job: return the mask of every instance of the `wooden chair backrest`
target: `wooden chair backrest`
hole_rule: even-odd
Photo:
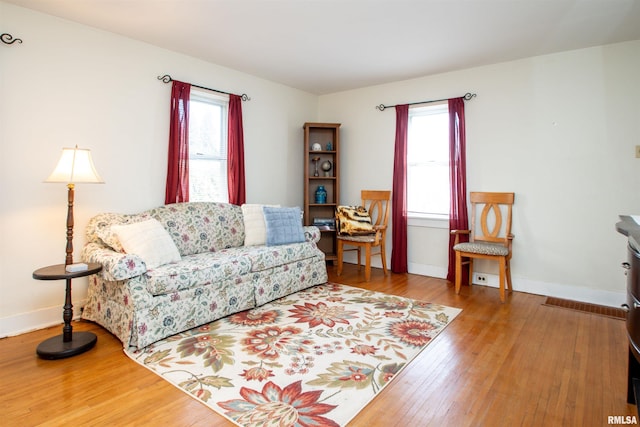
[[[391,198],[391,191],[381,190],[362,190],[361,192],[362,206],[366,208],[371,218],[374,229],[385,229],[388,223],[390,202]]]
[[[515,196],[514,193],[494,192],[470,192],[470,199],[472,208],[471,231],[470,241],[478,241],[503,244],[509,247],[509,239],[511,235],[512,211]],[[503,228],[503,214],[506,220]],[[478,219],[479,224],[475,224]]]

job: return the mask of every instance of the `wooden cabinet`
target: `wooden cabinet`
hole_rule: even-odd
[[[627,403],[634,404],[635,402],[640,412],[640,402],[637,398],[640,390],[640,245],[640,227],[633,218],[627,215],[620,215],[621,221],[616,224],[616,230],[620,233],[628,237],[627,252],[627,262],[623,262],[622,266],[625,270],[627,289],[627,303],[622,305],[626,312],[626,324],[628,343],[628,370],[627,393]]]
[[[340,175],[340,159],[339,155],[340,149],[339,132],[340,124],[334,123],[304,123],[304,216],[303,220],[305,225],[317,225],[321,231],[321,239],[318,246],[325,254],[327,260],[332,261],[336,259],[336,248],[335,209],[339,203]],[[316,198],[319,187],[323,187],[326,192],[326,199],[322,197]]]

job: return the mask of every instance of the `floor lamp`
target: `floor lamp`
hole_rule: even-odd
[[[64,148],[61,156],[53,172],[44,182],[51,183],[66,183],[68,190],[68,201],[65,263],[42,268],[37,270],[33,273],[33,278],[40,280],[66,280],[65,304],[63,310],[63,334],[43,341],[37,348],[37,354],[41,357],[47,359],[58,359],[73,356],[88,350],[95,345],[97,338],[94,333],[85,331],[73,333],[71,322],[73,315],[73,308],[71,294],[71,279],[86,276],[99,272],[103,266],[95,263],[83,264],[73,264],[73,233],[74,221],[73,212],[75,183],[105,183],[95,169],[89,149],[80,149],[76,146],[75,148]]]
[[[97,172],[94,166],[91,155],[90,150],[86,149],[79,149],[76,144],[75,148],[64,148],[61,156],[54,170],[44,182],[51,183],[66,183],[68,188],[67,234],[65,266],[73,264],[73,229],[74,223],[73,212],[75,185],[77,183],[105,183]]]

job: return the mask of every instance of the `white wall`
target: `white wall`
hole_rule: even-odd
[[[96,167],[106,182],[102,185],[76,185],[74,252],[76,261],[85,240],[83,231],[89,218],[102,211],[134,213],[163,203],[167,152],[170,85],[159,82],[155,77],[167,73],[177,79],[236,93],[246,92],[253,99],[243,104],[248,202],[272,202],[287,205],[301,205],[302,198],[303,123],[317,118],[317,96],[143,43],[0,2],[0,29],[24,40],[22,44],[0,45],[0,237],[0,337],[62,321],[62,306],[64,302],[64,281],[43,282],[32,279],[32,272],[42,266],[64,263],[66,230],[66,189],[64,185],[42,183],[55,166],[63,147],[77,145],[91,149]],[[74,306],[77,310],[86,296],[86,278],[73,281]]]
[[[378,189],[391,188],[395,129],[395,109],[379,112],[373,107],[382,103],[389,105],[459,96],[471,91],[478,96],[466,104],[468,191],[514,191],[516,195],[513,231],[515,235],[512,265],[514,289],[616,306],[624,302],[625,282],[620,263],[626,259],[626,239],[614,230],[619,214],[640,213],[640,159],[636,159],[634,147],[640,143],[640,41],[636,41],[537,57],[323,96],[319,100],[319,120],[343,122],[342,145],[342,193],[343,203],[357,202],[361,188]],[[446,274],[448,231],[442,229],[409,227],[409,271]],[[478,269],[490,273],[497,273],[493,265],[483,264]]]

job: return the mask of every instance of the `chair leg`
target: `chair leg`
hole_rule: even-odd
[[[507,259],[506,262],[506,272],[507,288],[511,294],[512,290],[513,291],[511,276],[510,259]]]
[[[460,252],[456,251],[455,278],[455,293],[459,295],[461,285],[462,265],[462,260]]]
[[[357,260],[358,270],[362,269],[361,268],[361,249],[359,245],[356,249],[357,251]]]
[[[473,285],[473,258],[469,258],[468,263],[468,283],[470,287]]]
[[[505,303],[505,293],[506,271],[506,258],[502,257],[504,258],[500,258],[499,274],[500,288],[500,298],[501,302]]]
[[[380,251],[382,264],[383,270],[384,275],[386,276],[388,271],[387,272],[386,257],[385,245],[383,241],[380,246]]]
[[[365,249],[365,281],[368,282],[370,281],[371,271],[371,246],[366,244]]]
[[[337,269],[336,273],[338,276],[341,275],[343,267],[343,244],[341,240],[337,240]]]

